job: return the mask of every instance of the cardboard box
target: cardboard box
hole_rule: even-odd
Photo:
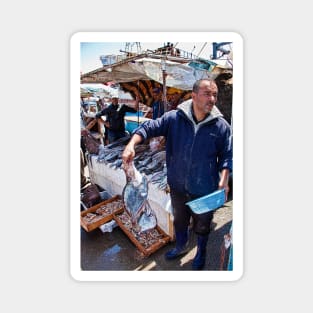
[[[93,206],[88,209],[81,212],[81,226],[88,232],[89,232],[110,221],[113,219],[113,213],[123,212],[124,208],[123,207],[122,199],[120,195],[117,195],[113,197],[98,204]],[[119,202],[119,205],[113,210],[111,205],[116,202]]]

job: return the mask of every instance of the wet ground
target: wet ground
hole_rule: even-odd
[[[164,254],[169,250],[175,246],[175,242],[169,242],[165,245],[149,256],[144,256],[122,230],[118,226],[113,228],[111,232],[103,232],[98,228],[88,233],[81,227],[81,266],[82,270],[99,271],[112,271],[127,270],[131,271],[142,270],[158,271],[175,270],[191,270],[192,261],[196,253],[196,236],[191,231],[190,245],[190,251],[183,256],[175,260],[170,261],[164,260]],[[232,199],[222,207],[215,211],[214,218],[211,227],[212,230],[209,236],[206,264],[204,270],[210,270],[214,271],[227,269],[228,249],[223,258],[224,235],[228,233],[230,229],[232,221]]]

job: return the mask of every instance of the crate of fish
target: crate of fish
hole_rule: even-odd
[[[155,252],[168,243],[172,238],[168,235],[157,225],[154,228],[139,232],[135,230],[131,221],[130,217],[125,210],[113,213],[113,217],[118,225],[127,236],[143,255],[143,256],[147,257]]]
[[[117,195],[109,199],[99,203],[93,206],[88,209],[81,212],[81,226],[88,232],[89,232],[110,221],[113,219],[113,213],[123,212],[123,203],[122,199],[120,195]]]

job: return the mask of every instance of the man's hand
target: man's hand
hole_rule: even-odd
[[[132,163],[131,162],[135,156],[135,151],[134,144],[129,143],[125,148],[122,154],[122,159],[124,164]]]
[[[122,159],[124,164],[128,164],[129,163],[134,159],[135,155],[135,146],[141,142],[142,141],[142,137],[140,135],[136,134],[134,134],[129,142],[126,146],[122,154]]]
[[[218,185],[218,189],[224,189],[225,191],[225,201],[227,201],[228,195],[230,189],[228,184],[229,178],[229,170],[227,169],[223,169],[220,176],[220,180]]]

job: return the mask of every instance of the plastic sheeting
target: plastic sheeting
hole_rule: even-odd
[[[210,71],[203,69],[197,69],[186,64],[183,64],[166,60],[162,61],[161,59],[146,58],[142,58],[134,61],[122,64],[113,65],[109,68],[102,68],[89,73],[83,74],[81,78],[81,83],[103,83],[113,81],[118,83],[145,80],[152,80],[162,84],[163,82],[163,69],[162,63],[163,61],[166,74],[166,86],[177,88],[183,90],[191,90],[195,81],[202,78],[211,78],[215,79],[220,72]]]
[[[193,85],[196,80],[203,78],[214,78],[216,77],[215,73],[206,70],[200,69],[196,69],[185,64],[175,63],[177,62],[165,61],[166,83],[167,86],[177,88],[183,90],[191,90]],[[145,58],[141,60],[138,60],[134,63],[129,64],[134,70],[137,69],[137,72],[143,73],[149,78],[162,84],[163,82],[162,60]]]

